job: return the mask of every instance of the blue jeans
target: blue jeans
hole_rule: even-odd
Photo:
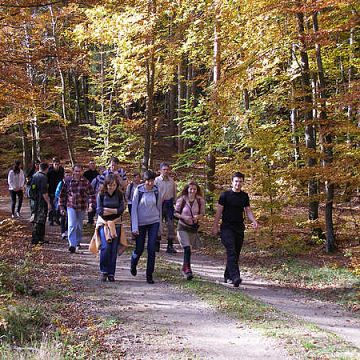
[[[139,234],[136,238],[136,247],[132,254],[131,261],[132,265],[137,265],[140,258],[144,250],[146,234],[148,234],[148,238],[147,249],[148,254],[146,274],[147,276],[151,276],[153,274],[155,265],[155,248],[157,237],[158,232],[160,224],[159,222],[147,225],[139,226]]]
[[[117,224],[116,229],[117,233],[117,237],[110,242],[106,241],[104,230],[103,226],[100,227],[99,232],[101,241],[100,256],[100,269],[101,273],[109,275],[115,275],[117,255],[120,237],[121,226]]]
[[[69,245],[73,247],[79,246],[81,241],[82,235],[83,222],[84,216],[84,211],[78,210],[76,210],[72,208],[67,208],[68,222],[68,237]]]

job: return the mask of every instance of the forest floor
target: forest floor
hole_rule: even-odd
[[[60,239],[59,227],[47,227],[47,234],[50,244],[30,249],[28,244],[31,236],[30,227],[27,221],[29,209],[25,203],[21,220],[8,220],[8,199],[1,196],[0,205],[1,213],[2,243],[1,254],[15,262],[15,268],[22,269],[23,280],[11,279],[18,289],[22,283],[22,293],[15,289],[10,300],[3,295],[7,301],[43,306],[48,318],[42,322],[42,332],[47,333],[58,332],[56,352],[63,354],[58,358],[187,359],[288,359],[333,359],[360,359],[360,319],[355,313],[346,311],[338,305],[313,299],[253,275],[249,270],[242,274],[244,281],[238,290],[222,283],[223,260],[195,251],[192,260],[195,279],[191,282],[184,280],[180,274],[182,253],[167,255],[162,248],[158,257],[154,285],[146,284],[144,270],[145,259],[140,262],[138,277],[132,277],[129,272],[129,251],[118,258],[116,283],[99,283],[98,259],[88,252],[87,247],[92,229],[86,226],[84,234],[83,247],[77,254],[68,254],[67,244]],[[3,348],[2,358],[16,358]],[[26,261],[30,264],[28,269],[23,268]],[[4,236],[7,228],[10,236]]]

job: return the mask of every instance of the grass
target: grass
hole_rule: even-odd
[[[265,304],[246,295],[237,289],[230,288],[209,282],[197,277],[192,281],[185,281],[179,274],[177,266],[169,263],[158,257],[157,264],[157,275],[164,280],[173,284],[183,290],[190,292],[220,311],[251,327],[256,329],[266,336],[277,338],[285,347],[290,355],[295,355],[303,359],[315,358],[318,359],[352,359],[360,357],[359,351],[335,335],[319,328],[312,324],[303,321],[299,319],[283,313],[271,306]]]

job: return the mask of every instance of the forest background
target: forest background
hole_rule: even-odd
[[[342,247],[354,270],[358,272],[359,234],[359,100],[359,3],[351,0],[307,1],[225,0],[71,1],[17,0],[0,3],[0,60],[1,172],[5,175],[14,158],[21,158],[26,169],[34,159],[51,159],[63,145],[61,157],[70,164],[94,157],[99,164],[105,164],[111,155],[118,156],[128,168],[156,168],[155,144],[170,141],[175,154],[171,160],[175,170],[187,177],[196,176],[206,190],[207,206],[211,214],[216,193],[228,183],[231,172],[236,168],[248,175],[247,191],[251,192],[256,213],[263,226],[257,236],[263,248],[279,247],[289,252],[304,250],[320,244],[328,253]]]

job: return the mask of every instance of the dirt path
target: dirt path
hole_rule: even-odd
[[[104,345],[110,348],[116,344],[117,349],[121,343],[120,359],[265,359],[290,359],[282,343],[270,338],[265,337],[258,332],[227,316],[214,310],[204,302],[189,294],[181,291],[164,282],[157,281],[153,286],[146,283],[144,272],[140,270],[136,278],[132,277],[129,272],[129,255],[125,254],[118,259],[118,263],[115,283],[99,283],[98,261],[85,247],[76,254],[69,254],[69,264],[76,263],[82,270],[78,273],[74,273],[71,279],[75,287],[84,290],[77,293],[78,299],[86,305],[90,313],[102,318],[104,326],[111,324],[113,331],[103,339]],[[67,245],[58,241],[60,234],[58,226],[53,227],[47,226],[47,238],[50,242],[48,247],[56,251],[67,252]],[[29,215],[29,210],[25,202],[22,212],[22,219],[26,220]],[[8,199],[1,197],[0,202],[1,208],[8,209]]]
[[[281,288],[274,283],[257,278],[249,273],[242,273],[243,282],[239,289],[247,294],[275,307],[284,312],[298,317],[315,324],[321,328],[332,332],[336,334],[360,349],[360,318],[355,314],[344,310],[338,305],[308,298],[288,289]],[[197,254],[193,254],[192,259],[192,271],[202,277],[218,283],[222,283],[224,267],[224,262],[215,260],[209,257]],[[172,256],[166,255],[167,261],[173,262],[181,266],[182,261],[180,253]]]

